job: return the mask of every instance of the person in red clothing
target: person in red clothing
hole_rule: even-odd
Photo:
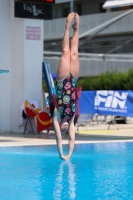
[[[79,87],[75,89],[76,95],[76,111],[74,120],[74,124],[75,126],[77,122],[80,114],[79,101],[79,99],[81,95],[82,88],[80,85]]]

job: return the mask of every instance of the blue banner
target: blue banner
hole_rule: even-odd
[[[80,98],[79,102],[80,112],[82,114],[87,114],[89,113],[94,114],[105,115],[124,116],[128,116],[133,117],[133,90],[107,90],[101,91],[83,91]]]

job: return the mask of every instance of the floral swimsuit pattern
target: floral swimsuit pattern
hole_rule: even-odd
[[[71,74],[68,74],[64,79],[60,81],[56,81],[56,90],[57,98],[56,107],[60,115],[61,119],[62,119],[67,116],[69,117],[68,122],[72,119],[75,113],[76,109],[76,100],[75,89],[76,81],[72,76]]]

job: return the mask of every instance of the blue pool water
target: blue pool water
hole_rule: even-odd
[[[133,199],[133,143],[115,142],[111,143],[82,144],[76,144],[70,161],[64,161],[59,159],[56,145],[46,146],[17,147],[12,147],[0,148],[0,200],[128,200]],[[67,152],[67,145],[64,146],[64,151]]]

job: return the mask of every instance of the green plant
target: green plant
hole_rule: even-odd
[[[132,90],[133,88],[133,70],[132,68],[125,72],[118,72],[115,70],[114,70],[111,72],[106,72],[101,74],[100,76],[96,77],[85,77],[80,79],[77,83],[77,87],[80,86],[82,86],[82,90]]]

